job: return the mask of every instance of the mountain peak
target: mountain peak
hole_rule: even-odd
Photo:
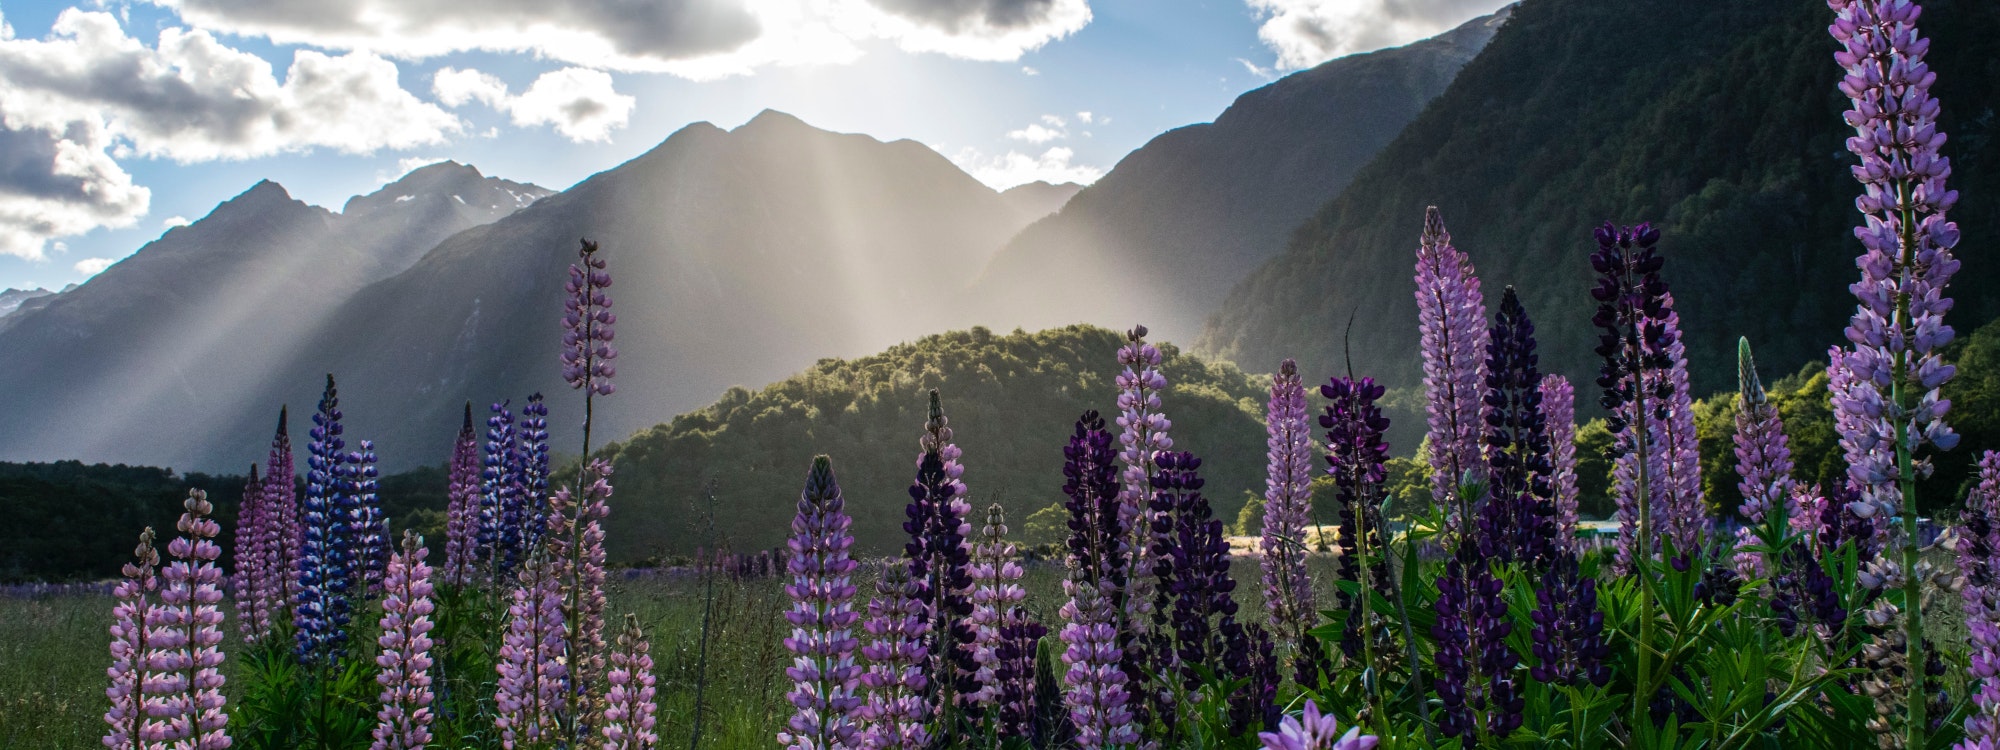
[[[730,132],[734,133],[748,131],[755,132],[785,130],[818,130],[797,116],[773,109],[766,108],[742,125]]]
[[[342,208],[343,216],[354,217],[414,203],[450,203],[491,214],[489,220],[525,206],[553,192],[535,185],[513,182],[483,175],[476,167],[451,160],[446,160],[419,167],[372,193],[351,197]]]

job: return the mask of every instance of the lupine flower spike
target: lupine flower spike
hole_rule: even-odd
[[[522,485],[518,471],[521,467],[518,452],[519,446],[513,413],[507,401],[491,404],[482,460],[479,543],[480,555],[487,568],[487,574],[495,581],[506,581],[520,561],[523,537],[520,494]]]
[[[239,506],[233,552],[235,567],[230,586],[240,631],[246,643],[254,643],[269,632],[272,603],[265,596],[268,592],[266,581],[270,572],[265,569],[267,553],[265,545],[270,519],[262,498],[262,482],[258,475],[258,466],[252,463]]]
[[[929,415],[921,441],[917,477],[908,491],[910,498],[904,530],[911,535],[904,552],[929,618],[929,678],[938,698],[937,710],[943,711],[968,700],[977,689],[974,679],[977,669],[974,642],[971,557],[967,542],[971,529],[958,447],[952,443],[952,432],[943,413],[938,390],[929,391]]]
[[[794,681],[794,689],[786,695],[796,710],[778,739],[782,746],[796,750],[833,750],[849,746],[855,738],[854,715],[861,701],[853,694],[859,671],[853,659],[857,643],[852,630],[857,615],[851,601],[855,592],[850,576],[856,564],[848,554],[854,540],[848,531],[851,525],[828,456],[818,456],[813,461],[792,527],[790,572],[793,581],[785,587],[793,605],[786,615],[793,632],[783,643],[796,656],[787,673]]]
[[[507,613],[508,621],[496,662],[496,725],[506,748],[556,741],[560,734],[558,712],[569,694],[567,662],[564,658],[564,620],[562,590],[557,568],[545,554],[535,553],[521,566]]]
[[[1320,660],[1308,650],[1307,631],[1317,620],[1313,590],[1306,566],[1308,547],[1305,540],[1311,508],[1311,480],[1313,440],[1307,414],[1305,393],[1295,360],[1283,360],[1272,385],[1267,410],[1267,476],[1261,546],[1264,597],[1272,626],[1300,650],[1294,661],[1300,684],[1315,684]],[[1317,650],[1316,640],[1310,647]]]
[[[1988,750],[2000,745],[2000,452],[1986,451],[1979,462],[1979,482],[1967,497],[1962,517],[1964,524],[1956,546],[1963,580],[1960,591],[1970,643],[1969,666],[1971,705],[1964,722],[1965,740],[1954,747],[1964,750]]]
[[[611,669],[606,678],[610,686],[607,694],[603,728],[604,750],[647,750],[656,746],[659,738],[655,731],[656,687],[649,642],[635,615],[627,614],[624,629],[610,658]]]
[[[1017,560],[1017,547],[1006,541],[1007,528],[1004,510],[998,503],[989,507],[979,543],[975,545],[970,573],[974,582],[972,592],[973,613],[971,620],[975,629],[974,658],[979,666],[974,679],[978,689],[969,696],[976,705],[992,707],[1001,697],[999,653],[1005,616],[1025,600],[1026,592],[1019,582],[1024,572]]]
[[[452,585],[464,586],[472,582],[479,548],[481,481],[481,454],[472,422],[471,403],[467,402],[464,409],[463,424],[454,444],[448,470],[448,494],[445,581]]]
[[[1340,554],[1338,572],[1341,580],[1358,583],[1361,592],[1380,592],[1393,601],[1382,529],[1381,487],[1386,478],[1384,466],[1389,447],[1384,437],[1390,422],[1376,403],[1387,390],[1369,378],[1335,378],[1319,390],[1330,402],[1318,423],[1326,429],[1328,473],[1335,482],[1340,511]],[[1374,669],[1373,650],[1386,645],[1386,634],[1364,604],[1366,599],[1344,589],[1335,595],[1339,606],[1349,612],[1340,645],[1349,658],[1360,659]]]
[[[1271,655],[1261,628],[1238,623],[1228,542],[1222,527],[1201,490],[1205,481],[1197,474],[1202,461],[1187,452],[1165,451],[1155,455],[1154,493],[1149,510],[1153,519],[1154,575],[1158,582],[1154,611],[1157,645],[1151,650],[1155,672],[1164,677],[1179,676],[1181,690],[1191,693],[1202,685],[1201,668],[1211,666],[1226,679],[1247,679],[1252,684],[1227,696],[1233,725],[1264,724],[1277,683]],[[1156,707],[1162,716],[1173,716],[1177,707],[1171,694]],[[1170,727],[1170,738],[1177,736],[1177,727]]]
[[[585,397],[582,456],[591,456],[591,429],[595,396],[615,393],[614,380],[617,351],[613,344],[616,315],[611,311],[612,301],[607,291],[612,282],[605,259],[597,255],[598,245],[586,239],[581,241],[577,262],[570,266],[562,321],[564,346],[560,358],[565,379],[573,389],[583,390]]]
[[[606,634],[605,557],[602,521],[608,514],[608,501],[612,493],[610,464],[602,459],[591,459],[585,475],[590,480],[580,501],[572,497],[569,487],[560,488],[551,498],[546,547],[564,615],[561,636],[567,665],[566,676],[571,689],[566,691],[560,709],[566,724],[580,732],[588,730],[594,717],[588,716],[595,707],[586,697],[593,694],[605,669]]]
[[[1756,372],[1755,363],[1748,340],[1740,338],[1738,347],[1739,383],[1734,449],[1740,481],[1738,487],[1744,499],[1739,511],[1749,525],[1739,528],[1738,548],[1760,541],[1751,525],[1764,526],[1765,541],[1774,543],[1790,529],[1795,483],[1791,475],[1793,464],[1787,436],[1776,406],[1771,404]],[[1746,577],[1757,577],[1773,569],[1761,554],[1745,554],[1738,557],[1738,572]]]
[[[916,750],[929,747],[931,738],[926,722],[934,711],[927,697],[929,683],[924,670],[929,619],[920,595],[919,584],[911,579],[908,565],[900,560],[884,561],[864,626],[870,640],[861,650],[869,665],[860,679],[866,689],[866,704],[859,709],[864,725],[860,746],[881,750]]]
[[[400,551],[393,555],[383,577],[384,596],[380,626],[377,681],[382,687],[372,750],[421,750],[431,742],[432,700],[431,615],[435,609],[430,567],[424,562],[428,552],[414,530],[406,530]]]
[[[1478,278],[1468,257],[1454,247],[1437,207],[1426,208],[1425,225],[1417,254],[1416,285],[1428,426],[1428,451],[1433,499],[1446,507],[1448,523],[1470,515],[1475,498],[1460,498],[1458,490],[1466,472],[1484,468],[1482,444],[1486,408],[1483,401],[1487,345],[1486,312]]]
[[[1127,748],[1139,740],[1128,687],[1143,667],[1127,649],[1132,636],[1118,627],[1126,588],[1128,531],[1112,436],[1105,431],[1105,421],[1094,410],[1083,413],[1065,448],[1064,488],[1069,515],[1068,574],[1063,587],[1069,598],[1059,611],[1066,623],[1059,633],[1065,647],[1062,656],[1066,669],[1063,694],[1080,749]]]
[[[356,505],[349,523],[356,537],[358,556],[356,590],[363,591],[371,598],[380,592],[383,577],[392,552],[385,512],[382,508],[379,487],[378,458],[372,441],[362,439],[359,443],[360,450],[349,454],[350,491]]]
[[[299,563],[300,592],[295,605],[296,653],[303,664],[328,667],[344,655],[351,604],[350,584],[357,564],[354,531],[349,523],[351,498],[338,394],[331,374],[314,417],[309,448],[307,486],[302,508],[303,543]]]
[[[1171,449],[1173,442],[1168,435],[1172,422],[1162,413],[1160,396],[1168,385],[1161,371],[1162,355],[1157,347],[1144,341],[1149,330],[1140,324],[1126,333],[1127,343],[1118,350],[1118,361],[1124,368],[1115,380],[1120,392],[1117,398],[1122,490],[1121,501],[1130,538],[1126,544],[1130,557],[1126,583],[1133,588],[1123,604],[1126,610],[1121,616],[1122,628],[1135,638],[1143,637],[1151,602],[1150,579],[1150,524],[1147,515],[1155,453]]]
[[[297,492],[294,459],[287,429],[288,409],[282,407],[267,460],[265,477],[262,485],[264,505],[269,509],[274,537],[268,548],[266,568],[282,572],[274,575],[274,583],[280,587],[276,594],[280,609],[272,616],[289,618],[300,590],[299,563],[304,534]]]
[[[1301,716],[1285,716],[1276,731],[1259,733],[1258,738],[1266,750],[1373,750],[1379,743],[1379,738],[1372,735],[1361,735],[1358,727],[1351,727],[1344,735],[1339,732],[1336,718],[1331,714],[1322,714],[1317,704],[1312,699],[1307,699]]]
[[[1583,552],[1578,535],[1578,501],[1580,494],[1577,469],[1575,406],[1575,391],[1571,383],[1560,374],[1544,375],[1541,385],[1542,404],[1551,450],[1558,547],[1579,554]]]
[[[156,657],[154,669],[165,669],[163,708],[169,709],[163,738],[186,750],[216,750],[229,747],[222,672],[222,573],[216,563],[221,550],[214,540],[220,533],[220,525],[209,516],[213,509],[204,491],[191,489],[176,527],[181,533],[167,547],[172,560],[162,572],[163,627],[154,635],[155,643],[165,654]]]
[[[1047,628],[1034,620],[1024,608],[1016,606],[1003,615],[999,636],[1000,640],[995,649],[998,714],[997,719],[998,735],[1005,738],[1034,736],[1038,714],[1036,702],[1036,665],[1039,643],[1048,633]]]
[[[1616,563],[1628,568],[1636,558],[1650,559],[1654,552],[1655,514],[1662,511],[1654,506],[1652,489],[1640,487],[1654,481],[1650,474],[1660,400],[1672,397],[1672,387],[1664,375],[1670,364],[1665,350],[1672,342],[1665,326],[1667,285],[1658,273],[1665,263],[1656,248],[1661,233],[1647,224],[1621,229],[1607,223],[1595,231],[1597,247],[1590,260],[1599,278],[1591,296],[1599,303],[1592,323],[1602,331],[1596,353],[1605,361],[1596,382],[1603,391],[1599,403],[1610,412],[1606,424],[1615,439],[1613,452],[1618,473],[1613,484],[1620,526]]]
[[[158,738],[149,728],[153,711],[165,709],[158,695],[159,683],[147,680],[156,646],[151,637],[164,623],[165,612],[159,605],[158,553],[154,545],[154,531],[149,527],[140,535],[134,561],[123,565],[123,578],[114,589],[113,623],[110,628],[110,650],[112,665],[107,671],[110,683],[106,691],[112,707],[104,716],[109,728],[101,741],[113,750],[145,750]]]
[[[1489,464],[1488,495],[1477,520],[1483,555],[1499,562],[1521,562],[1531,571],[1545,570],[1553,554],[1557,537],[1550,446],[1541,400],[1541,384],[1533,325],[1512,286],[1507,288],[1489,336],[1485,403],[1487,407],[1486,452]]]

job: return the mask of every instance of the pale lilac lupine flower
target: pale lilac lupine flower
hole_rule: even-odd
[[[561,643],[567,666],[565,675],[568,685],[559,715],[578,735],[590,730],[592,705],[588,698],[598,690],[597,682],[604,671],[606,654],[605,579],[602,519],[608,515],[611,465],[603,459],[589,461],[582,502],[575,501],[568,487],[560,488],[550,497],[546,539],[552,573],[559,589],[562,610],[566,615],[561,624]]]
[[[627,614],[624,632],[617,638],[617,647],[610,655],[611,668],[606,677],[608,687],[602,731],[604,750],[645,750],[656,746],[659,738],[656,732],[656,679],[652,673],[653,661],[650,655],[650,644],[635,615]]]
[[[1552,451],[1554,496],[1559,546],[1581,556],[1583,550],[1578,534],[1578,500],[1580,494],[1577,471],[1575,407],[1575,387],[1564,377],[1555,373],[1543,376],[1540,387],[1548,437]]]
[[[254,643],[269,633],[272,602],[262,597],[265,592],[264,580],[270,573],[264,569],[267,554],[264,545],[269,517],[262,498],[261,480],[258,475],[258,466],[252,463],[240,503],[232,553],[235,565],[230,588],[241,634],[245,643]]]
[[[1372,735],[1361,735],[1358,727],[1352,727],[1343,735],[1339,733],[1336,717],[1331,714],[1322,714],[1314,700],[1307,699],[1301,716],[1296,717],[1288,715],[1283,718],[1277,732],[1259,732],[1258,738],[1266,750],[1371,750],[1379,744],[1379,738]]]
[[[1314,440],[1307,413],[1306,394],[1295,360],[1285,359],[1274,378],[1267,407],[1267,484],[1261,546],[1265,601],[1273,628],[1299,647],[1306,643],[1306,632],[1317,620],[1312,583],[1305,568],[1308,550],[1305,540],[1310,513]]]
[[[566,287],[562,362],[565,380],[574,388],[586,390],[587,395],[609,395],[616,390],[612,380],[616,372],[612,364],[618,353],[611,343],[614,337],[615,314],[611,312],[612,301],[605,290],[611,286],[612,280],[603,258],[596,255],[598,244],[586,240],[582,242],[577,263],[571,265]]]
[[[1067,623],[1059,635],[1065,646],[1064,660],[1069,666],[1064,682],[1064,696],[1077,732],[1076,745],[1084,750],[1133,747],[1140,739],[1133,717],[1127,675],[1121,663],[1124,655],[1117,625],[1118,615],[1111,602],[1091,585],[1071,585],[1071,598],[1060,611]]]
[[[863,726],[857,745],[872,750],[918,750],[929,747],[931,739],[926,723],[935,711],[927,697],[929,684],[924,667],[928,654],[924,644],[930,628],[926,607],[919,596],[919,584],[911,579],[907,565],[895,560],[884,561],[864,626],[870,641],[860,649],[869,666],[859,678],[866,691],[866,703],[859,708]]]
[[[495,704],[497,714],[495,724],[506,748],[553,741],[561,735],[556,715],[567,693],[567,668],[564,657],[564,625],[562,591],[553,566],[544,555],[534,553],[520,569],[508,611],[509,618],[495,665],[498,676]]]
[[[1747,339],[1739,339],[1739,388],[1736,423],[1737,429],[1734,439],[1739,485],[1744,501],[1739,510],[1751,523],[1761,523],[1769,512],[1786,507],[1795,483],[1791,475],[1793,466],[1789,443],[1776,407],[1770,403],[1755,370],[1755,365]]]
[[[1468,256],[1455,248],[1436,206],[1426,208],[1425,225],[1417,253],[1416,278],[1420,338],[1428,421],[1428,452],[1434,501],[1445,505],[1450,520],[1468,512],[1476,498],[1458,498],[1458,488],[1465,472],[1485,469],[1481,442],[1485,425],[1484,387],[1486,346],[1489,334],[1480,284]]]
[[[446,559],[443,579],[450,585],[465,586],[473,581],[478,557],[479,509],[481,490],[482,454],[472,422],[471,405],[469,401],[465,406],[462,428],[454,441],[453,451],[448,465]]]
[[[406,529],[401,549],[391,557],[383,579],[384,595],[380,625],[377,683],[382,685],[372,750],[421,750],[431,742],[432,700],[431,614],[435,611],[430,567],[424,562],[428,552],[416,532]]]
[[[1017,546],[1005,540],[1007,529],[1004,509],[998,503],[989,506],[986,523],[982,528],[980,541],[973,546],[972,563],[968,570],[974,582],[971,595],[973,607],[971,621],[974,629],[973,658],[978,666],[973,681],[978,688],[967,696],[970,702],[979,706],[993,706],[999,698],[1001,690],[998,680],[998,652],[1004,615],[1025,600],[1026,592],[1019,582],[1024,572],[1017,560]]]
[[[2000,743],[2000,528],[1995,527],[2000,518],[2000,452],[1986,451],[1979,463],[1979,482],[1968,495],[1956,549],[1963,578],[1960,591],[1970,643],[1968,670],[1972,703],[1963,723],[1967,739],[1954,747],[1969,750],[1990,750]]]
[[[1119,390],[1117,399],[1121,471],[1120,513],[1130,536],[1127,542],[1126,596],[1117,623],[1126,639],[1126,651],[1134,650],[1147,633],[1153,598],[1151,513],[1148,509],[1157,453],[1172,449],[1171,422],[1162,412],[1160,395],[1169,386],[1161,370],[1162,355],[1157,347],[1144,341],[1149,330],[1141,324],[1126,333],[1127,342],[1116,355],[1124,370],[1114,379]],[[1143,689],[1143,685],[1128,686],[1136,693]]]
[[[1665,386],[1648,405],[1655,413],[1665,411],[1664,419],[1648,418],[1643,427],[1647,430],[1646,451],[1648,486],[1654,524],[1652,531],[1662,540],[1671,542],[1678,556],[1697,554],[1708,533],[1710,524],[1701,485],[1699,447],[1689,386],[1686,355],[1671,294],[1664,295],[1665,314],[1659,324],[1670,343],[1658,353],[1666,362],[1661,373]],[[1620,453],[1614,465],[1614,490],[1619,500],[1622,521],[1638,505],[1630,499],[1636,494],[1639,454],[1632,448],[1638,424],[1617,435]],[[1621,523],[1621,537],[1637,532],[1635,522]],[[1618,560],[1621,567],[1628,563],[1628,545],[1621,543]]]
[[[157,601],[159,582],[156,572],[160,557],[154,546],[154,532],[149,526],[140,535],[134,562],[126,563],[122,569],[123,578],[114,589],[113,623],[110,627],[110,652],[113,662],[107,673],[110,683],[105,692],[112,705],[103,718],[109,726],[101,742],[114,750],[144,750],[149,744],[144,740],[148,714],[160,698],[149,689],[147,675],[154,646],[150,636],[162,623],[164,612]]]
[[[168,544],[168,555],[174,559],[162,572],[163,631],[172,631],[170,638],[155,637],[169,664],[155,664],[170,671],[163,686],[171,688],[161,707],[166,715],[155,714],[166,726],[162,738],[185,750],[217,750],[231,746],[222,690],[225,680],[220,670],[222,662],[222,572],[216,564],[221,548],[212,540],[221,533],[219,524],[209,517],[213,510],[203,490],[191,490],[177,527],[181,534]]]
[[[849,577],[857,563],[850,557],[852,521],[844,509],[844,502],[828,456],[815,457],[792,526],[790,571],[794,580],[785,588],[794,605],[785,615],[793,630],[783,643],[796,657],[787,674],[795,683],[787,698],[797,710],[776,739],[789,750],[837,750],[852,746],[855,730],[853,718],[861,700],[854,695],[859,669],[855,663],[853,626],[858,614],[851,603],[856,590]]]

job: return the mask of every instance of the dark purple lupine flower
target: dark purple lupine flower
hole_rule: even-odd
[[[1416,280],[1420,338],[1427,409],[1429,449],[1426,456],[1431,467],[1432,493],[1435,501],[1444,504],[1451,520],[1470,514],[1474,498],[1459,498],[1459,486],[1466,472],[1482,468],[1482,436],[1485,423],[1484,388],[1487,342],[1486,313],[1480,286],[1468,257],[1453,246],[1437,207],[1426,208],[1425,226],[1417,255]]]
[[[1094,410],[1082,414],[1065,448],[1065,506],[1069,513],[1068,574],[1063,587],[1069,598],[1059,611],[1066,622],[1059,635],[1066,646],[1062,656],[1067,668],[1063,696],[1081,748],[1128,747],[1139,740],[1129,686],[1143,667],[1132,652],[1129,632],[1118,627],[1127,593],[1128,532],[1113,438],[1105,429],[1105,420]]]
[[[793,750],[834,750],[850,746],[855,734],[854,715],[861,702],[854,692],[860,670],[853,657],[857,642],[852,630],[858,615],[851,603],[856,590],[849,577],[857,564],[848,554],[854,540],[849,531],[851,524],[828,456],[815,457],[792,526],[790,570],[793,580],[785,588],[793,604],[785,616],[793,629],[783,644],[796,656],[787,673],[795,682],[787,697],[797,710],[777,737],[780,744]]]
[[[1305,541],[1311,508],[1311,473],[1313,442],[1302,381],[1294,360],[1285,359],[1273,380],[1267,411],[1267,483],[1261,545],[1264,596],[1273,628],[1302,649],[1306,644],[1306,631],[1317,621],[1313,591],[1306,564],[1308,550]],[[1295,660],[1301,684],[1316,684],[1313,654],[1301,650]]]
[[[911,537],[904,552],[929,617],[929,678],[939,697],[938,707],[941,711],[962,701],[968,703],[978,688],[975,678],[978,666],[974,656],[975,629],[972,620],[970,549],[967,543],[971,530],[965,484],[960,479],[963,471],[938,391],[932,388],[916,478],[910,488],[904,528]]]
[[[1621,565],[1654,555],[1654,515],[1662,510],[1653,507],[1653,491],[1641,486],[1651,483],[1649,459],[1655,452],[1655,424],[1663,418],[1661,403],[1673,397],[1673,387],[1666,374],[1672,364],[1667,350],[1674,342],[1665,322],[1670,313],[1667,286],[1659,273],[1665,262],[1655,249],[1661,233],[1648,223],[1620,229],[1607,222],[1595,231],[1597,246],[1590,259],[1598,278],[1591,295],[1599,304],[1592,323],[1602,331],[1596,352],[1604,361],[1596,382],[1604,391],[1599,403],[1608,410],[1607,427],[1618,439],[1612,452],[1618,459],[1635,456],[1627,462],[1636,470],[1615,495],[1621,524],[1617,559]]]
[[[1229,678],[1247,681],[1243,686],[1231,692],[1226,701],[1231,734],[1240,735],[1253,730],[1270,730],[1279,728],[1281,712],[1277,699],[1277,692],[1281,679],[1274,643],[1269,632],[1260,625],[1239,623],[1233,616],[1224,617],[1218,628],[1225,646],[1221,661],[1222,673]]]
[[[1494,576],[1475,543],[1462,542],[1438,582],[1437,619],[1431,631],[1437,643],[1435,689],[1442,706],[1437,725],[1444,736],[1465,738],[1467,746],[1483,744],[1482,738],[1496,743],[1521,725],[1524,701],[1511,675],[1517,659],[1505,642],[1511,631],[1503,582]]]
[[[1532,323],[1511,285],[1505,291],[1487,344],[1485,452],[1489,463],[1488,495],[1478,514],[1479,539],[1485,556],[1499,563],[1522,562],[1535,571],[1546,566],[1555,549],[1556,526],[1549,439],[1541,406],[1541,380]]]
[[[462,586],[472,583],[480,549],[481,455],[472,420],[471,403],[467,402],[464,409],[463,424],[454,444],[448,468],[448,489],[446,559],[443,577],[448,584]]]
[[[1544,375],[1541,385],[1542,407],[1552,452],[1554,496],[1555,503],[1558,547],[1579,554],[1583,552],[1578,536],[1578,501],[1580,494],[1578,481],[1575,436],[1575,392],[1571,383],[1560,374]]]
[[[540,544],[549,523],[549,500],[551,461],[547,423],[548,409],[540,392],[529,395],[516,431],[520,443],[515,456],[519,462],[517,477],[520,483],[518,490],[522,522],[522,547],[524,551]]]
[[[1217,625],[1218,619],[1233,619],[1239,608],[1232,595],[1235,583],[1229,576],[1231,560],[1222,521],[1213,517],[1211,506],[1200,491],[1205,481],[1197,474],[1202,461],[1188,452],[1164,451],[1155,454],[1154,490],[1148,514],[1151,518],[1153,575],[1156,580],[1153,631],[1160,644],[1153,651],[1156,673],[1178,675],[1184,690],[1193,691],[1202,684],[1198,668],[1209,665],[1226,650]],[[1172,716],[1173,705],[1161,705],[1162,716]]]
[[[1536,680],[1546,683],[1577,686],[1586,682],[1599,687],[1606,685],[1613,674],[1604,661],[1611,651],[1604,629],[1604,617],[1597,607],[1595,578],[1583,575],[1575,555],[1565,550],[1555,556],[1543,578],[1543,585],[1537,592],[1537,609],[1531,613],[1533,652],[1537,662],[1529,671]]]
[[[1036,734],[1035,665],[1039,640],[1048,634],[1047,628],[1034,620],[1025,609],[1017,606],[1004,614],[999,630],[999,639],[995,648],[998,716],[997,725],[999,737],[1032,737]]]
[[[1339,573],[1341,580],[1358,582],[1362,591],[1380,591],[1393,600],[1381,515],[1382,485],[1386,477],[1384,465],[1389,447],[1384,437],[1390,423],[1376,403],[1386,391],[1371,378],[1336,378],[1319,390],[1330,402],[1318,423],[1327,430],[1329,474],[1335,481],[1340,512],[1340,550]],[[1385,623],[1375,623],[1367,612],[1366,599],[1343,589],[1335,595],[1339,606],[1349,613],[1340,646],[1350,658],[1361,657],[1367,648],[1386,639]]]
[[[355,535],[357,553],[356,590],[371,598],[379,592],[389,559],[393,553],[388,530],[388,519],[380,503],[378,458],[372,441],[362,440],[359,444],[360,450],[348,454],[350,490],[355,506],[349,524]]]
[[[483,560],[488,567],[490,578],[504,581],[523,560],[524,522],[521,494],[519,444],[513,412],[509,407],[510,400],[491,404],[483,456],[480,543]]]
[[[354,530],[348,525],[354,508],[340,411],[334,379],[330,374],[311,429],[306,491],[302,504],[303,543],[299,560],[300,592],[295,604],[295,650],[302,664],[325,665],[337,662],[344,654],[351,611],[350,588],[358,562]]]

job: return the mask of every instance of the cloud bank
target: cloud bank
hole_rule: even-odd
[[[1471,19],[1492,12],[1507,4],[1511,0],[1244,0],[1263,20],[1258,36],[1277,56],[1277,69],[1288,70],[1309,67],[1340,56],[1406,44],[1441,33]],[[1255,74],[1258,68],[1245,61]]]

